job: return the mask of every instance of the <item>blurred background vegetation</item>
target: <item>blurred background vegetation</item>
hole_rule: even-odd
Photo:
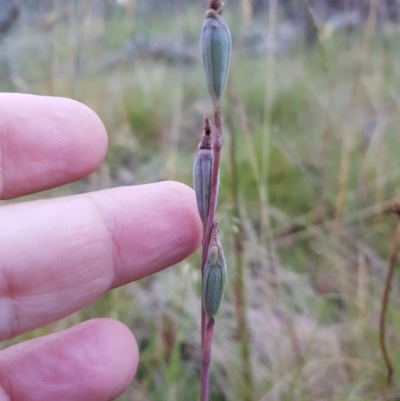
[[[226,0],[225,16],[231,28],[234,47],[231,74],[223,106],[225,125],[220,196],[218,211],[229,272],[227,294],[218,317],[213,348],[210,401],[379,400],[386,378],[378,341],[378,321],[389,252],[396,220],[389,212],[389,201],[399,195],[400,173],[400,48],[399,3],[395,0]],[[112,187],[173,179],[191,185],[192,163],[201,134],[203,115],[212,113],[198,54],[198,38],[205,9],[205,0],[0,0],[0,90],[70,97],[87,104],[101,117],[108,131],[110,145],[105,162],[94,174],[76,183],[28,197],[22,200],[68,195]],[[199,389],[200,297],[199,252],[176,267],[113,291],[89,307],[61,321],[20,337],[15,342],[60,330],[90,318],[108,316],[121,320],[131,328],[140,344],[141,360],[136,380],[119,401],[197,400]],[[388,319],[387,342],[396,373],[387,399],[400,400],[400,312],[399,279],[397,270],[392,285]]]

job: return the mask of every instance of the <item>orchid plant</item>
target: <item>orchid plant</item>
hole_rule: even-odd
[[[220,239],[219,225],[215,218],[215,214],[218,198],[220,157],[222,144],[222,119],[220,103],[227,81],[231,50],[231,35],[226,22],[222,16],[222,2],[218,0],[209,0],[200,38],[201,56],[208,89],[213,105],[213,128],[210,119],[206,116],[204,120],[204,129],[194,164],[193,175],[198,209],[203,225],[202,259],[201,263],[202,281],[201,336],[201,401],[208,401],[208,396],[211,348],[215,324],[215,317],[218,311],[225,292],[227,270],[225,257]]]

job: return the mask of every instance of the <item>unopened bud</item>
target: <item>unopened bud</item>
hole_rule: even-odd
[[[227,272],[227,267],[225,258],[220,240],[219,231],[219,226],[218,222],[215,222],[213,228],[204,273],[202,287],[202,291],[203,307],[208,317],[214,317],[217,313],[221,304],[225,292]]]
[[[213,157],[211,133],[211,124],[207,116],[204,119],[204,130],[203,134],[194,163],[193,174],[194,187],[196,196],[197,205],[200,217],[204,225],[206,225],[209,212],[212,168],[213,164]]]
[[[200,37],[200,45],[202,61],[209,92],[213,102],[214,106],[218,105],[225,89],[228,76],[231,51],[231,34],[225,19],[221,16],[217,10],[209,9],[206,14],[206,18],[203,25]]]

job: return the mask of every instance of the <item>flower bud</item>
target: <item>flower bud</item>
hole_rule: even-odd
[[[196,196],[197,205],[200,217],[204,225],[206,225],[209,212],[210,195],[213,160],[213,155],[211,133],[211,124],[207,116],[203,119],[205,125],[203,134],[194,163],[193,174],[194,187]]]
[[[213,228],[204,273],[202,287],[202,291],[203,307],[208,317],[214,317],[218,311],[225,293],[227,270],[226,262],[221,243],[220,244],[219,227],[218,222],[215,222]]]
[[[222,16],[214,9],[209,9],[206,14],[206,18],[203,25],[200,37],[200,45],[202,61],[209,92],[213,102],[214,106],[218,105],[225,89],[228,76],[231,50],[231,35],[227,24]]]

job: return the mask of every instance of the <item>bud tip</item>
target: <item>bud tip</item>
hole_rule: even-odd
[[[224,3],[220,0],[209,0],[208,5],[209,10],[215,10],[218,15],[220,15],[222,14],[222,10]],[[209,16],[212,17],[212,15]]]
[[[200,144],[198,149],[212,149],[212,140],[211,136],[212,128],[210,120],[208,116],[204,116],[204,126],[203,133]]]

